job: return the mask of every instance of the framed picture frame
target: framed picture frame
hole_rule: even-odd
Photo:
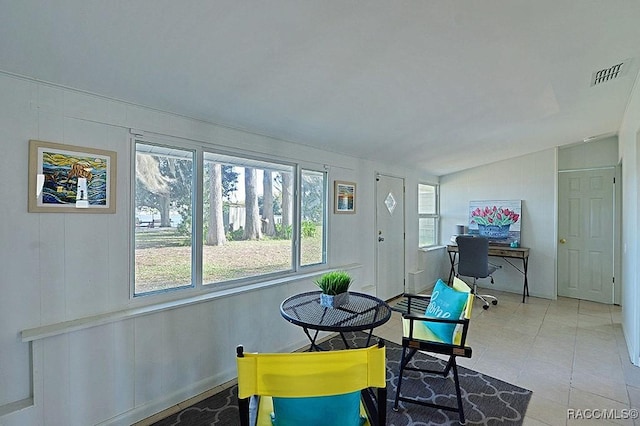
[[[88,148],[36,140],[29,140],[28,211],[43,213],[49,212],[62,213],[116,213],[116,152],[92,148]]]
[[[356,211],[356,184],[352,182],[340,181],[334,181],[334,213],[339,214],[354,214]]]

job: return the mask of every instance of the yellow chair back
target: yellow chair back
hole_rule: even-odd
[[[293,353],[245,353],[237,358],[238,378],[238,398],[246,398],[253,395],[263,395],[285,397],[300,397],[323,396],[342,394],[371,387],[386,387],[385,348],[376,345],[368,348],[334,351]]]

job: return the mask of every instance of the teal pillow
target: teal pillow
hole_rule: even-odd
[[[274,412],[271,416],[271,422],[275,426],[360,426],[365,421],[360,416],[360,390],[350,393],[332,396],[296,398],[273,397],[273,404]]]
[[[434,287],[429,304],[425,312],[425,316],[431,318],[454,319],[459,319],[461,316],[468,298],[468,293],[458,291],[446,285],[440,278]],[[424,322],[425,326],[434,334],[444,342],[451,344],[453,340],[453,335],[455,330],[456,324],[428,322]]]

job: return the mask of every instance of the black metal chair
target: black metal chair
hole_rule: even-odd
[[[456,240],[459,254],[457,276],[473,277],[472,291],[476,298],[480,299],[483,303],[483,309],[489,309],[489,300],[493,305],[497,305],[498,299],[494,296],[487,294],[477,294],[477,279],[490,277],[491,283],[495,283],[492,274],[497,270],[496,266],[490,264],[488,255],[489,245],[489,241],[486,237],[464,236],[458,236]]]
[[[403,335],[402,344],[403,350],[393,410],[399,411],[398,403],[401,401],[458,413],[461,425],[465,423],[465,419],[462,401],[462,397],[457,368],[456,357],[470,358],[472,354],[472,348],[466,345],[466,340],[474,299],[470,288],[461,280],[454,277],[453,288],[468,295],[460,318],[450,318],[446,319],[426,317],[420,308],[411,308],[419,300],[429,300],[431,296],[411,294],[404,294],[408,298],[407,313],[403,314]],[[407,371],[442,375],[445,380],[452,372],[455,388],[457,402],[456,406],[437,404],[413,397],[403,396],[401,392],[403,382]],[[418,351],[448,356],[447,364],[443,370],[434,370],[420,367],[411,361]],[[434,323],[455,325],[451,343],[445,341],[431,332],[425,325]]]

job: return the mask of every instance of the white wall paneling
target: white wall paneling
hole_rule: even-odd
[[[235,377],[235,347],[239,344],[256,351],[291,351],[308,343],[301,329],[282,320],[278,305],[289,295],[314,288],[312,275],[272,283],[243,292],[228,292],[181,305],[153,307],[168,300],[156,296],[133,301],[129,298],[131,164],[129,128],[194,140],[200,143],[266,154],[291,161],[328,165],[330,178],[358,182],[357,215],[329,215],[329,268],[352,267],[355,289],[375,294],[374,208],[373,191],[376,171],[405,177],[407,187],[406,250],[417,251],[416,185],[420,181],[438,181],[435,177],[387,164],[378,164],[230,128],[0,73],[0,139],[5,148],[0,169],[3,216],[0,226],[2,236],[0,318],[0,422],[3,426],[59,424],[85,426],[91,424],[131,424]],[[30,138],[117,151],[117,210],[115,214],[75,214],[27,213],[28,142]],[[406,256],[406,272],[422,268],[416,256]],[[21,339],[23,329],[31,332],[26,342]]]

